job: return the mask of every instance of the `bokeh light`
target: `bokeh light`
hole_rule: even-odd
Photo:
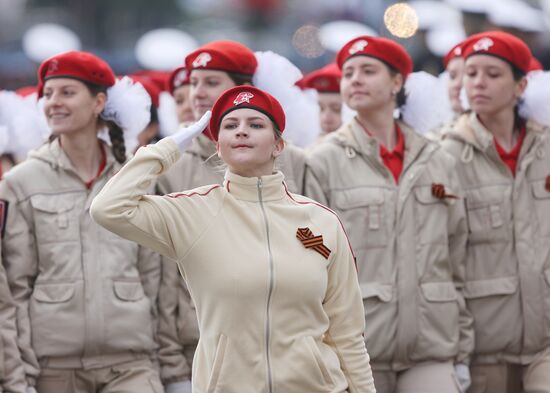
[[[406,3],[397,3],[387,8],[384,14],[384,24],[390,33],[400,38],[410,38],[415,34],[418,28],[418,18],[414,9]]]
[[[324,54],[325,50],[322,45],[319,38],[319,29],[317,26],[309,25],[305,25],[297,29],[293,36],[292,41],[292,45],[300,55],[309,58],[316,58],[321,56]]]

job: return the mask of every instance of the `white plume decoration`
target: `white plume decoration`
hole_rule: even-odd
[[[286,126],[284,134],[284,138],[301,147],[305,147],[314,143],[321,131],[320,127],[318,103],[312,94],[302,90],[294,84],[303,77],[301,71],[286,58],[271,51],[254,53],[259,64],[252,80],[255,86],[270,93],[281,103],[286,115]]]
[[[139,82],[135,82],[126,75],[122,78],[117,80],[115,84],[107,90],[107,102],[101,116],[105,120],[114,122],[123,129],[126,151],[132,152],[137,148],[138,144],[137,136],[143,131],[150,121],[150,116],[151,98],[145,89]]]
[[[3,147],[1,153],[12,153],[18,162],[25,159],[29,151],[38,147],[44,143],[50,134],[42,108],[37,104],[37,94],[32,94],[26,97],[22,97],[11,91],[0,91],[0,125],[5,127],[3,138],[8,140],[7,145]]]
[[[417,132],[422,135],[426,135],[438,129],[452,119],[453,113],[447,94],[447,78],[443,76],[439,78],[425,72],[421,71],[410,74],[407,79],[405,84],[405,88],[407,96],[406,105],[401,108],[402,119]]]
[[[161,92],[159,99],[158,117],[159,119],[159,132],[162,138],[171,135],[177,131],[179,127],[179,125],[175,100],[171,94],[167,92]]]
[[[527,77],[528,83],[520,104],[519,111],[520,115],[525,119],[529,119],[546,126],[550,126],[550,72],[546,71],[544,72],[539,72],[529,73]]]

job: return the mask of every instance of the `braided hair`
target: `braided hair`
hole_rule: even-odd
[[[119,125],[112,121],[106,121],[100,119],[100,121],[107,126],[111,143],[112,148],[112,152],[117,162],[123,164],[126,160],[126,149],[123,134],[123,130]],[[107,94],[107,88],[86,82],[84,83],[88,88],[93,96],[95,96],[100,93]]]

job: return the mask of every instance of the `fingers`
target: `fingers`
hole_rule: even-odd
[[[210,120],[212,113],[211,111],[207,111],[197,122],[189,127],[189,132],[193,134],[197,134],[203,131],[207,126]]]

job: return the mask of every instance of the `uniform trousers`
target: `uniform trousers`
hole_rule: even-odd
[[[42,368],[39,376],[37,380],[36,390],[40,393],[158,393],[164,392],[158,373],[150,360],[145,359],[127,362],[107,367],[90,369],[74,369]]]
[[[472,378],[472,384],[467,393],[550,393],[550,347],[540,353],[529,365],[505,364],[475,364],[470,367]]]
[[[377,393],[460,393],[459,386],[454,370],[453,362],[422,362],[406,370],[398,372],[392,371],[379,371],[373,370],[374,381]]]

